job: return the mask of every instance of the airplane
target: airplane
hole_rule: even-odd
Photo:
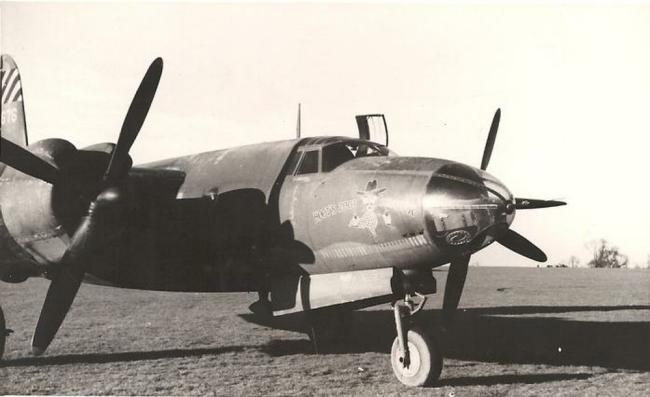
[[[158,161],[134,167],[129,153],[150,109],[164,67],[161,57],[152,61],[128,109],[116,143],[100,143],[80,149],[62,138],[45,139],[28,145],[20,76],[13,58],[2,55],[2,121],[0,155],[0,280],[16,284],[36,276],[51,280],[32,339],[32,354],[41,355],[54,339],[82,282],[130,289],[191,292],[257,291],[259,299],[249,307],[256,317],[273,319],[295,314],[305,316],[315,347],[322,333],[316,325],[319,314],[348,311],[391,302],[396,332],[390,355],[393,371],[401,383],[410,386],[431,385],[439,379],[444,359],[434,334],[412,320],[437,288],[432,269],[449,264],[441,315],[443,328],[450,324],[461,298],[471,255],[496,241],[515,252],[538,262],[547,260],[543,251],[510,228],[517,210],[553,207],[567,204],[560,201],[517,198],[497,179],[486,171],[495,142],[501,111],[495,111],[479,168],[445,159],[399,156],[387,147],[388,133],[384,115],[357,115],[358,138],[339,136],[300,137],[300,116],[296,139],[253,144]],[[8,333],[0,307],[0,347]],[[378,139],[370,140],[371,130]]]

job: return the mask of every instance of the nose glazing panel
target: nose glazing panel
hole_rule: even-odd
[[[453,163],[441,167],[431,178],[427,186],[427,191],[423,201],[423,208],[426,219],[426,225],[429,235],[439,248],[454,251],[471,251],[476,250],[494,241],[494,236],[500,231],[505,229],[513,219],[514,213],[508,214],[506,210],[506,204],[512,201],[512,195],[499,181],[489,175],[462,164]]]

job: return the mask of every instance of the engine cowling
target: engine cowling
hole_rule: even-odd
[[[70,242],[70,239],[89,203],[96,195],[96,185],[110,157],[111,148],[102,146],[88,150],[78,150],[68,141],[60,139],[48,139],[31,144],[28,150],[61,170],[61,176],[54,185],[29,176],[9,167],[4,171],[0,185],[0,215],[4,230],[0,231],[0,239],[6,240],[4,246],[18,246],[28,255],[20,255],[15,249],[3,250],[0,254],[0,262],[16,262],[16,255],[21,256],[20,260],[24,262],[26,256],[31,258],[33,264],[44,265],[59,262]]]

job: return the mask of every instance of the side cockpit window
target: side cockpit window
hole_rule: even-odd
[[[310,150],[312,151],[307,151],[303,154],[301,162],[295,175],[300,175],[319,172],[318,171],[319,150]]]
[[[355,158],[354,154],[348,146],[344,144],[333,144],[323,148],[323,172],[328,172],[332,170],[347,161]]]
[[[323,148],[323,172],[327,172],[331,171],[340,165],[354,158],[376,156],[388,156],[389,152],[387,148],[381,145],[366,141],[353,141],[351,142],[341,142],[330,145]]]
[[[313,144],[308,146],[299,148],[291,160],[287,173],[290,175],[302,175],[321,172],[330,172],[342,164],[355,158],[377,156],[385,156],[396,155],[385,146],[373,142],[362,140],[345,140],[322,146]]]

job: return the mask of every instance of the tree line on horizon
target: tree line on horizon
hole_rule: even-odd
[[[605,239],[601,239],[590,243],[587,245],[592,247],[592,256],[588,263],[587,261],[587,266],[591,268],[628,268],[629,260],[628,256],[620,252],[619,248],[611,244]],[[566,264],[562,263],[554,267],[568,267],[575,268],[580,267],[580,262],[579,258],[575,256],[571,256],[568,260]],[[650,253],[647,259],[646,268],[650,268]]]

